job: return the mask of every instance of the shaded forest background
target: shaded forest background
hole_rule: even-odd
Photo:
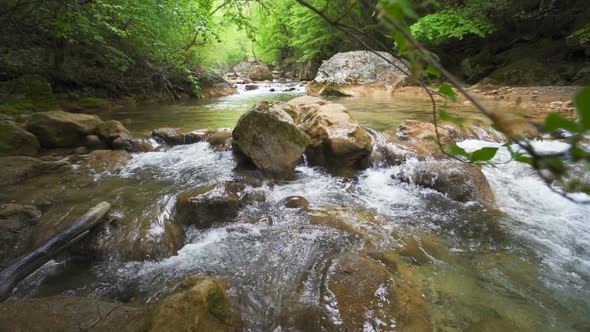
[[[5,0],[0,3],[0,22],[3,32],[0,36],[0,81],[5,83],[24,75],[39,75],[50,82],[55,92],[73,97],[88,96],[109,97],[161,93],[174,89],[197,97],[209,71],[221,74],[238,69],[243,61],[256,60],[271,65],[274,69],[296,72],[301,79],[312,79],[322,61],[339,52],[367,48],[328,24],[325,20],[293,0],[60,0]],[[332,19],[355,28],[371,48],[395,52],[395,45],[388,30],[378,20],[380,3],[403,1],[413,6],[419,15],[411,27],[412,33],[439,57],[444,65],[469,83],[475,83],[484,79],[500,84],[519,85],[583,85],[590,82],[590,8],[585,0],[465,0],[417,1],[395,0],[309,0]]]

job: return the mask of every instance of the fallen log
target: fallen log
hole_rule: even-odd
[[[40,246],[35,249],[30,253],[17,259],[9,266],[0,273],[0,302],[8,298],[14,288],[17,284],[65,249],[70,246],[89,233],[90,230],[100,222],[112,206],[106,202],[101,202],[90,210],[75,222]]]

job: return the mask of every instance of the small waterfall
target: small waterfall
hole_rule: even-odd
[[[272,94],[305,94],[307,90],[307,85],[302,82],[256,82],[254,83],[244,83],[236,84],[238,91],[240,95],[249,95]]]

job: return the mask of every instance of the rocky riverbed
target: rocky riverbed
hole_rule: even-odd
[[[261,330],[315,331],[320,330],[427,331],[435,329],[477,331],[573,331],[589,329],[587,288],[589,256],[585,250],[590,232],[587,206],[574,204],[551,192],[526,165],[509,162],[502,135],[487,126],[470,105],[460,101],[449,109],[467,121],[465,129],[443,123],[439,133],[444,144],[458,144],[469,151],[485,146],[500,147],[496,167],[477,168],[448,160],[431,138],[434,134],[429,105],[415,87],[398,88],[392,96],[306,98],[301,83],[256,83],[256,89],[239,86],[240,94],[214,100],[99,110],[90,115],[58,111],[3,119],[16,138],[2,151],[18,151],[19,156],[0,157],[3,172],[0,176],[1,266],[46,240],[99,201],[109,201],[113,206],[106,223],[19,284],[6,303],[0,304],[0,326],[13,330],[115,330]],[[574,92],[575,88],[502,88],[474,87],[470,90],[514,120],[529,119],[529,107],[544,105],[565,114],[572,112],[565,96]],[[566,145],[558,140],[537,140],[534,144],[543,151],[557,151]],[[540,138],[535,126],[516,126],[523,137]]]

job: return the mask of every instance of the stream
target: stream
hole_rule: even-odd
[[[184,247],[174,256],[158,261],[124,261],[114,257],[92,261],[81,261],[66,257],[50,262],[19,285],[12,298],[29,298],[61,294],[98,297],[136,304],[154,301],[166,287],[194,274],[213,275],[227,282],[230,296],[240,311],[245,331],[290,331],[284,323],[290,308],[299,304],[319,304],[322,296],[323,276],[334,256],[343,252],[399,250],[410,242],[440,244],[441,250],[434,253],[425,245],[416,249],[428,257],[428,263],[414,262],[412,269],[423,287],[423,296],[431,308],[430,318],[437,331],[478,330],[475,324],[484,321],[504,320],[512,322],[524,331],[589,331],[590,324],[590,206],[573,203],[550,191],[536,176],[529,166],[512,162],[483,168],[502,213],[491,213],[474,204],[453,202],[437,192],[398,181],[396,175],[417,163],[415,159],[398,166],[375,166],[361,172],[352,180],[332,176],[320,169],[301,164],[293,181],[263,184],[258,190],[265,193],[267,201],[248,205],[240,211],[237,221],[206,230],[188,229]],[[93,204],[106,200],[129,218],[157,220],[148,231],[158,235],[169,221],[177,194],[196,186],[209,185],[236,178],[231,152],[215,152],[206,142],[174,147],[164,151],[137,154],[122,168],[115,172],[95,173],[88,170],[85,157],[64,156],[75,165],[75,171],[63,176],[42,176],[2,191],[0,199],[46,206],[45,218],[79,214]],[[173,105],[153,105],[96,111],[100,118],[121,120],[138,137],[146,136],[157,127],[178,127],[186,131],[204,128],[232,128],[241,114],[261,100],[288,100],[305,93],[305,88],[297,83],[284,83],[247,91],[240,87],[240,94],[211,100],[188,101]],[[396,128],[404,119],[430,120],[430,104],[426,101],[359,98],[332,98],[333,102],[345,104],[363,125],[379,131]],[[313,212],[318,210],[334,222],[319,222],[312,213],[286,208],[280,201],[293,195],[306,197]],[[368,314],[365,331],[391,331],[395,327]],[[502,146],[497,142],[470,140],[458,143],[468,151],[485,146]],[[470,107],[458,106],[452,110],[464,118],[481,119]],[[535,144],[542,150],[552,151],[563,148],[562,143],[555,141],[540,141]],[[337,303],[328,317],[338,327]],[[508,160],[508,152],[502,147],[495,160]]]

